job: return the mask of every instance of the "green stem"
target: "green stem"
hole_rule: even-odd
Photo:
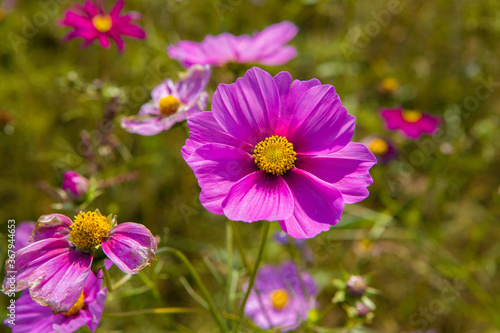
[[[168,314],[191,313],[207,313],[207,311],[203,309],[193,308],[169,307],[165,308],[161,308],[145,309],[126,312],[112,313],[103,313],[103,316],[110,317],[123,317],[136,315],[149,314]]]
[[[239,316],[238,314],[239,319],[234,328],[232,333],[237,333],[242,321],[245,306],[251,291],[253,287],[257,271],[261,262],[262,256],[268,236],[269,231],[271,223],[267,222],[268,223],[264,222],[264,229],[262,239],[259,248],[257,257],[252,274],[250,278],[248,288],[246,292],[242,303],[239,310]]]
[[[233,263],[233,235],[231,225],[228,223],[226,223],[226,240],[227,262],[227,288],[226,295],[227,293],[226,308],[226,312],[231,313],[232,311],[232,300],[233,300],[232,296]],[[231,330],[232,323],[229,321],[227,322],[229,330]]]
[[[199,275],[187,257],[180,251],[174,248],[164,247],[157,250],[156,253],[157,255],[163,253],[169,253],[174,254],[177,258],[183,262],[190,272],[192,276],[199,288],[208,305],[210,311],[216,322],[220,328],[222,332],[229,332],[223,320],[221,315],[216,308],[214,303],[204,284]]]
[[[110,276],[108,271],[107,270],[105,266],[103,266],[102,269],[103,274],[106,287],[109,292],[113,292],[113,289]]]
[[[230,225],[232,229],[234,235],[234,239],[240,255],[240,259],[248,275],[251,273],[251,268],[249,264],[248,263],[243,246],[240,239],[239,234],[233,221],[229,220]]]

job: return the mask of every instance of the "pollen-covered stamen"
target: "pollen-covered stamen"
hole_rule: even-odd
[[[177,112],[181,105],[180,101],[176,98],[170,95],[160,99],[159,104],[159,110],[161,114],[166,116],[171,115]]]
[[[388,150],[388,145],[386,141],[382,139],[378,138],[371,140],[369,147],[368,147],[370,151],[375,154],[381,155],[385,154]]]
[[[82,212],[75,217],[74,222],[70,225],[71,230],[70,235],[71,240],[79,249],[91,249],[97,246],[101,245],[102,241],[107,237],[111,227],[105,216],[103,216],[95,212],[88,212],[86,213]]]
[[[261,170],[274,175],[282,175],[295,166],[296,154],[293,148],[293,144],[288,141],[285,137],[277,136],[271,136],[260,142],[255,146],[253,154],[257,167]]]
[[[97,15],[92,18],[92,22],[94,26],[99,32],[103,33],[107,32],[111,29],[112,25],[112,20],[110,16],[108,15]]]
[[[277,309],[281,309],[285,307],[288,301],[289,297],[289,295],[287,291],[283,289],[279,289],[274,291],[271,293],[271,300],[273,307]]]
[[[419,111],[409,110],[404,110],[402,113],[402,115],[403,119],[409,122],[416,122],[421,119],[422,115],[423,114]]]
[[[85,297],[83,291],[82,293],[77,301],[71,308],[68,312],[62,313],[66,316],[71,316],[76,314],[84,307],[85,303]]]

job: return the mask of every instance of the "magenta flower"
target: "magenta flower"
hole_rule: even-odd
[[[185,73],[176,84],[171,79],[167,79],[162,83],[153,89],[151,94],[152,100],[141,107],[138,116],[133,116],[122,119],[121,126],[129,132],[144,135],[155,135],[161,132],[169,129],[177,122],[183,121],[205,109],[208,95],[205,91],[207,85],[210,78],[210,66],[193,66]]]
[[[398,152],[394,144],[389,140],[381,137],[373,136],[369,136],[362,140],[362,143],[366,145],[371,152],[376,156],[378,163],[385,164],[396,158],[398,156]]]
[[[77,301],[81,295],[87,279],[91,274],[91,265],[95,255],[99,255],[98,249],[102,246],[103,256],[106,256],[123,271],[130,274],[136,274],[149,265],[151,260],[155,260],[156,240],[148,229],[142,225],[136,223],[128,222],[116,225],[116,218],[104,217],[98,212],[79,213],[73,222],[67,217],[59,214],[44,215],[39,219],[26,247],[15,252],[15,265],[7,263],[6,268],[7,274],[2,287],[3,292],[12,291],[16,292],[28,288],[32,299],[39,304],[49,306],[54,313],[67,312]]]
[[[212,112],[204,112],[189,118],[190,136],[182,150],[183,157],[194,172],[202,191],[200,197],[202,205],[213,214],[224,214],[227,218],[238,221],[252,222],[260,220],[279,221],[284,231],[294,238],[311,238],[339,222],[345,204],[359,202],[369,195],[367,188],[373,181],[368,171],[376,162],[375,157],[363,144],[350,142],[354,131],[354,117],[346,112],[333,86],[323,85],[316,79],[308,81],[293,80],[288,72],[281,72],[273,78],[270,74],[258,68],[252,68],[232,85],[220,84],[212,100]]]
[[[99,324],[102,314],[106,297],[107,289],[103,287],[101,290],[102,281],[90,274],[84,285],[83,291],[78,299],[68,312],[56,314],[48,307],[38,304],[32,300],[28,291],[23,292],[20,298],[15,301],[15,321],[13,322],[9,319],[5,320],[4,324],[12,328],[12,333],[42,332],[47,333],[71,333],[86,325],[93,333]]]
[[[401,107],[393,109],[385,108],[381,110],[381,115],[385,120],[387,129],[392,130],[399,130],[402,132],[408,137],[415,140],[419,138],[423,134],[421,133],[434,134],[438,129],[438,127],[441,122],[441,118],[428,114],[413,110],[406,110]]]
[[[64,190],[69,196],[77,199],[81,197],[88,192],[90,183],[88,179],[77,173],[72,171],[65,171],[63,178],[63,182],[61,186],[62,190]]]
[[[16,227],[15,236],[14,251],[15,251],[19,250],[27,245],[29,239],[31,234],[35,227],[35,222],[29,221],[23,221]]]
[[[288,42],[297,34],[298,28],[292,22],[285,21],[280,23],[269,26],[260,32],[256,32],[251,36],[247,35],[235,36],[228,33],[224,33],[216,36],[208,35],[202,42],[198,43],[190,41],[182,41],[175,45],[168,46],[168,54],[171,58],[179,60],[183,66],[188,67],[197,64],[207,64],[213,66],[223,66],[229,62],[244,63],[258,63],[266,65],[280,65],[285,63],[296,56],[296,51],[295,47],[284,45]]]
[[[317,287],[314,281],[310,275],[306,273],[299,274],[296,265],[292,262],[288,262],[278,267],[270,266],[263,266],[257,273],[254,287],[251,292],[244,309],[244,313],[253,320],[256,325],[263,329],[278,328],[282,331],[288,331],[297,328],[301,322],[307,319],[308,312],[316,307],[316,301]],[[247,283],[243,287],[246,291],[248,284]]]
[[[130,22],[140,18],[140,14],[136,12],[129,12],[122,16],[120,14],[125,2],[121,0],[119,0],[107,15],[99,2],[85,1],[83,5],[76,3],[73,9],[65,11],[64,18],[60,21],[60,25],[74,28],[74,30],[65,36],[65,42],[78,37],[84,39],[82,47],[88,47],[94,40],[98,39],[102,47],[107,48],[110,46],[110,38],[114,40],[120,52],[124,50],[124,42],[121,36],[126,36],[137,39],[145,39],[146,35],[143,29]]]

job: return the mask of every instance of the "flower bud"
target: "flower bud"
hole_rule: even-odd
[[[78,199],[88,192],[89,188],[89,180],[77,173],[72,171],[68,171],[64,173],[64,177],[63,182],[61,188],[65,191],[72,197]]]
[[[346,284],[347,290],[352,296],[358,297],[362,296],[365,292],[367,287],[365,280],[360,276],[356,275],[351,275],[348,280]]]
[[[361,301],[357,301],[355,304],[356,308],[358,312],[358,316],[360,317],[364,317],[370,313],[371,311],[371,309],[363,303]]]

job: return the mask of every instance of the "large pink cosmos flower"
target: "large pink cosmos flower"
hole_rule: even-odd
[[[277,267],[268,265],[259,269],[255,281],[255,285],[249,297],[244,309],[245,314],[251,318],[257,326],[263,329],[278,328],[280,332],[289,331],[298,327],[302,321],[307,319],[308,312],[316,307],[316,301],[317,287],[311,275],[304,273],[299,274],[297,267],[294,262],[289,262]],[[243,289],[247,289],[247,285],[243,285]]]
[[[159,85],[153,89],[151,94],[152,100],[142,106],[137,116],[132,116],[122,119],[121,126],[129,132],[147,136],[154,135],[171,128],[175,123],[183,121],[196,114],[203,111],[206,106],[208,95],[205,90],[210,78],[210,66],[192,66],[175,84],[171,79],[167,79]]]
[[[116,225],[116,220],[110,216],[106,218],[98,212],[79,213],[73,223],[68,217],[58,214],[45,215],[40,217],[26,247],[16,251],[15,256],[15,265],[8,261],[6,267],[6,276],[2,288],[2,292],[16,292],[28,288],[33,300],[42,305],[49,306],[54,313],[68,312],[81,296],[87,279],[91,274],[91,266],[95,255],[100,247],[106,256],[124,272],[130,274],[137,274],[145,267],[149,265],[151,260],[155,260],[156,240],[148,229],[142,225],[136,223],[128,222]]]
[[[295,47],[284,45],[288,42],[297,34],[298,28],[292,22],[285,21],[270,26],[260,32],[256,32],[251,36],[247,35],[235,36],[228,33],[224,33],[216,36],[208,35],[202,42],[198,43],[190,41],[182,41],[175,45],[168,46],[168,53],[170,57],[179,60],[183,66],[187,67],[197,64],[206,64],[214,66],[222,66],[230,62],[245,63],[258,63],[266,65],[280,65],[285,63],[296,56],[296,51]]]
[[[424,133],[433,134],[437,131],[442,119],[439,117],[413,110],[406,110],[401,107],[393,109],[383,108],[380,114],[385,120],[387,129],[392,130],[400,130],[406,137],[416,140]]]
[[[140,14],[136,12],[129,12],[121,17],[120,12],[124,6],[124,1],[119,0],[107,15],[99,2],[85,1],[84,5],[74,4],[74,9],[65,11],[64,18],[60,21],[60,25],[74,28],[74,30],[64,37],[66,41],[79,37],[84,39],[82,46],[87,48],[94,40],[98,39],[102,47],[107,48],[110,46],[109,38],[114,40],[120,52],[124,50],[124,43],[122,35],[137,39],[145,39],[146,35],[143,29],[130,22],[140,18]]]
[[[189,119],[190,136],[182,150],[182,155],[194,172],[202,191],[200,197],[202,205],[213,214],[223,214],[229,219],[248,222],[263,220],[279,220],[284,231],[294,238],[311,238],[339,222],[345,203],[357,203],[369,195],[366,187],[373,183],[368,171],[376,162],[375,157],[363,144],[350,142],[354,131],[355,118],[347,112],[333,86],[323,85],[316,79],[308,81],[293,80],[288,72],[281,72],[273,78],[270,74],[258,68],[252,68],[232,85],[220,84],[213,97],[212,112],[203,112]]]

